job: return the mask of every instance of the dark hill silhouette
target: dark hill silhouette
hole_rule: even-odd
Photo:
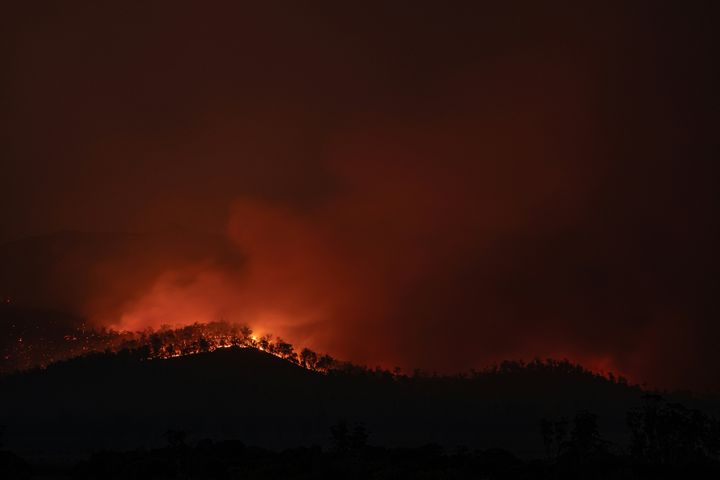
[[[610,442],[627,443],[630,435],[626,426],[626,412],[641,404],[642,389],[613,382],[567,364],[506,364],[495,372],[466,377],[396,377],[387,372],[349,368],[327,374],[310,371],[288,361],[251,348],[223,348],[213,352],[168,359],[145,360],[136,352],[96,354],[55,364],[48,368],[0,378],[0,424],[7,426],[5,443],[12,451],[27,456],[62,455],[73,456],[102,449],[114,450],[165,445],[167,431],[187,432],[188,438],[240,439],[247,444],[276,448],[330,444],[330,427],[342,421],[365,426],[375,445],[414,446],[430,442],[450,448],[462,445],[477,448],[502,447],[523,456],[544,455],[540,425],[543,418],[571,417],[583,409],[597,414],[600,434]]]

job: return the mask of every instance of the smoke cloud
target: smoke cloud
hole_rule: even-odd
[[[0,179],[4,240],[59,231],[133,231],[139,234],[82,236],[6,243],[2,287],[16,299],[82,314],[96,324],[132,329],[227,319],[357,363],[455,372],[510,358],[563,357],[653,385],[716,389],[720,363],[716,353],[718,202],[713,144],[717,98],[712,68],[714,30],[701,9],[567,6],[551,8],[520,1],[522,7],[424,4],[302,7],[286,2],[249,8],[227,6],[214,10],[173,1],[171,7],[95,6],[81,11],[15,6],[6,33],[16,46],[5,100],[13,119],[4,122],[10,139],[3,148],[9,163]]]

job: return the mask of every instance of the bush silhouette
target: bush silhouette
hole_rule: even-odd
[[[697,410],[689,409],[678,403],[667,403],[660,395],[648,394],[643,397],[642,406],[633,409],[628,413],[627,422],[632,434],[631,451],[636,458],[648,463],[678,465],[718,458],[720,451],[720,422]]]

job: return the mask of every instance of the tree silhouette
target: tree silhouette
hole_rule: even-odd
[[[564,417],[557,421],[551,421],[544,418],[541,422],[541,432],[546,453],[548,459],[558,460],[562,458],[582,463],[587,459],[594,458],[608,453],[609,443],[600,437],[597,424],[597,415],[583,409],[575,415],[572,421],[572,428],[568,431],[569,423]]]
[[[202,352],[206,352],[210,351],[212,345],[208,339],[204,337],[200,337],[197,342],[197,347],[198,351]]]
[[[271,352],[271,354],[274,350],[274,347],[272,343],[272,335],[268,334],[264,335],[259,339],[257,343],[259,348],[265,351]]]
[[[563,449],[565,452],[580,458],[585,458],[599,454],[607,451],[607,442],[601,439],[598,429],[597,422],[597,415],[585,410],[579,412],[575,415],[569,441],[564,444]]]
[[[541,424],[541,433],[542,435],[547,457],[557,459],[561,452],[564,444],[567,440],[568,428],[568,422],[566,418],[562,417],[557,421],[553,421],[546,419],[542,419]]]
[[[316,370],[318,359],[317,354],[313,351],[307,348],[303,348],[300,354],[300,364],[304,367],[312,370]]]
[[[365,448],[367,444],[368,434],[365,425],[361,423],[357,423],[353,429],[352,433],[349,438],[349,443],[351,449],[357,450]]]
[[[350,448],[349,429],[347,423],[343,420],[330,427],[331,436],[334,449],[338,452],[346,452]]]
[[[150,350],[152,356],[159,356],[162,354],[163,340],[158,333],[154,333],[149,336]]]
[[[184,447],[186,438],[187,435],[185,431],[177,430],[171,430],[166,431],[164,435],[167,440],[170,447],[174,449],[178,449]]]
[[[330,427],[333,446],[336,452],[342,453],[361,450],[365,448],[367,444],[368,434],[364,424],[360,423],[355,424],[351,430],[346,421],[342,420]]]
[[[320,371],[324,371],[326,372],[330,370],[335,366],[336,362],[334,358],[326,354],[317,359],[316,365],[316,369]]]
[[[660,395],[648,394],[643,396],[642,406],[632,409],[627,416],[627,422],[632,434],[631,449],[634,456],[648,463],[665,464],[683,464],[709,458],[717,459],[720,452],[720,422],[697,410],[689,409],[677,403],[666,403]]]
[[[292,344],[286,342],[279,337],[275,343],[274,353],[283,358],[298,364],[297,354],[294,351]]]
[[[247,326],[244,325],[239,328],[240,339],[240,343],[244,345],[251,345],[255,343],[252,339],[253,330]]]

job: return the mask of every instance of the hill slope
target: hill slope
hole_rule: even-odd
[[[584,373],[525,368],[470,378],[394,378],[388,374],[318,374],[255,349],[227,348],[213,352],[164,360],[141,360],[129,353],[94,355],[57,364],[47,369],[0,378],[0,423],[7,426],[5,443],[14,451],[28,455],[74,455],[102,449],[122,449],[165,444],[164,433],[170,429],[187,431],[190,438],[236,439],[272,448],[328,443],[330,426],[341,420],[366,424],[372,444],[414,446],[432,442],[452,448],[459,445],[482,448],[503,447],[524,455],[541,454],[542,444],[539,425],[542,418],[570,417],[583,408],[598,414],[602,436],[623,444],[626,436],[625,416],[628,409],[640,404],[641,389],[618,384]]]

